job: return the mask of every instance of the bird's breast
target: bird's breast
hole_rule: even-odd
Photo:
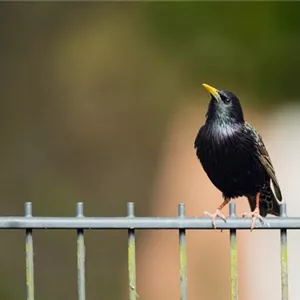
[[[245,159],[251,153],[251,149],[254,145],[249,139],[247,140],[243,135],[242,128],[231,126],[227,126],[205,126],[201,128],[196,139],[195,144],[197,150],[197,154],[200,160],[206,165],[217,165],[225,167],[226,165],[231,166],[233,162],[238,160]]]
[[[216,126],[212,127],[203,127],[199,132],[195,142],[197,150],[197,155],[202,164],[205,171],[210,179],[214,184],[218,188],[224,193],[233,197],[242,195],[252,190],[264,180],[263,175],[263,170],[255,154],[256,149],[254,139],[246,135],[242,127],[236,126]]]
[[[252,144],[250,140],[245,139],[241,128],[237,126],[228,126],[222,125],[224,126],[218,125],[220,126],[215,126],[211,127],[203,128],[202,133],[200,130],[200,136],[199,145],[200,151],[203,150],[203,156],[207,151],[206,155],[207,154],[211,153],[218,156],[225,157],[236,154],[237,150],[241,156],[245,151],[245,153],[249,152],[243,147],[247,144],[248,148]]]

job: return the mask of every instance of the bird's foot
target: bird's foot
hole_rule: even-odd
[[[221,212],[218,208],[215,212],[216,213],[210,213],[206,211],[205,210],[204,214],[211,217],[213,226],[216,230],[216,226],[215,222],[217,217],[219,217],[225,221],[223,222],[226,222],[226,218]]]
[[[243,212],[242,217],[250,217],[252,218],[252,222],[250,231],[252,231],[254,228],[255,223],[257,219],[263,224],[264,224],[264,220],[262,216],[261,216],[258,208],[254,208],[256,209],[252,212],[248,213],[244,213]]]

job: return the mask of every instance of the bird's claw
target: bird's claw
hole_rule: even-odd
[[[262,223],[260,224],[264,224],[264,220],[262,216],[260,214],[259,209],[256,209],[252,212],[248,213],[244,213],[243,212],[242,217],[250,217],[252,218],[252,222],[250,231],[252,231],[254,228],[255,223],[257,219]]]
[[[207,216],[211,217],[213,226],[216,230],[216,224],[215,222],[217,217],[219,217],[224,220],[225,223],[227,221],[225,216],[223,215],[219,209],[218,209],[214,212],[216,213],[210,213],[206,211],[205,210],[204,215],[208,215]]]

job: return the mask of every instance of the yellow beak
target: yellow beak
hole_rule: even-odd
[[[209,85],[204,83],[205,84],[202,84],[205,89],[217,100],[219,100],[217,101],[221,100],[220,96],[217,89]]]

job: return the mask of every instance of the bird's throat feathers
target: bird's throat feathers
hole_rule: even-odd
[[[210,104],[209,102],[208,110],[206,114],[206,123],[214,124],[217,127],[225,127],[228,125],[240,124],[244,124],[244,119],[243,112],[239,103],[235,103],[235,105],[230,104],[226,104],[221,101],[218,101],[214,99],[211,99]]]

